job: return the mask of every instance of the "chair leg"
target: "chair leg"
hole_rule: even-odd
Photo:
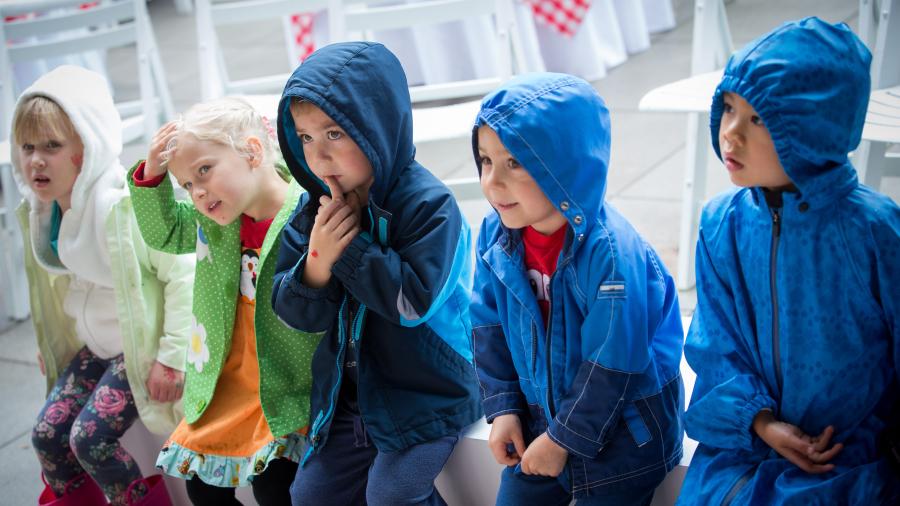
[[[705,113],[690,113],[688,117],[687,136],[685,151],[685,169],[683,185],[680,236],[679,242],[677,284],[678,289],[685,290],[692,288],[695,284],[694,260],[696,244],[698,236],[699,218],[702,205],[705,200],[706,172],[710,139],[708,124],[709,120],[709,115]]]

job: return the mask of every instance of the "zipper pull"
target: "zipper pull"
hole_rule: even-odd
[[[773,209],[772,212],[773,229],[773,233],[777,238],[780,234],[780,214],[777,209]]]

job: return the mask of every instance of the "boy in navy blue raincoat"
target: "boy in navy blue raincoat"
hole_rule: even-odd
[[[711,124],[713,146],[738,188],[715,197],[704,209],[697,249],[698,303],[684,353],[698,376],[686,418],[687,435],[700,442],[682,488],[679,504],[897,504],[900,479],[892,475],[883,441],[888,430],[897,428],[898,368],[900,361],[900,209],[888,198],[860,184],[846,154],[859,144],[870,92],[870,53],[845,24],[831,25],[814,17],[787,24],[752,42],[731,57],[712,101]]]
[[[497,461],[508,466],[503,473],[497,503],[503,505],[528,504],[568,504],[573,497],[580,504],[650,504],[655,488],[681,459],[683,387],[679,371],[683,337],[677,294],[671,277],[655,252],[604,198],[610,143],[609,111],[595,90],[583,80],[560,74],[534,74],[515,78],[484,99],[473,134],[473,144],[483,192],[496,211],[485,217],[477,243],[476,277],[471,308],[476,367],[486,416],[492,427],[489,445]]]
[[[278,133],[283,155],[293,175],[308,192],[299,203],[295,215],[284,230],[273,290],[273,308],[288,326],[325,334],[313,358],[310,445],[291,490],[293,504],[443,504],[432,483],[452,451],[462,429],[481,418],[470,340],[469,303],[472,279],[470,231],[449,189],[414,160],[411,106],[405,74],[397,58],[379,43],[355,42],[326,46],[309,57],[288,80],[279,108]]]

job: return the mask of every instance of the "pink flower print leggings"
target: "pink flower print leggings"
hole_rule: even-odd
[[[58,496],[62,494],[68,482],[86,472],[95,480],[114,505],[126,504],[125,494],[130,483],[142,477],[134,458],[117,441],[133,423],[138,416],[127,378],[122,354],[108,360],[100,359],[84,346],[75,356],[61,375],[48,397],[32,431],[32,442],[47,482]],[[146,489],[141,485],[135,487],[133,500],[146,495]]]

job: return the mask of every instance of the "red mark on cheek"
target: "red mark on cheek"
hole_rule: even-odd
[[[71,157],[71,161],[73,165],[80,169],[83,163],[83,153],[80,153],[76,154]]]
[[[313,249],[314,250],[311,250],[310,254],[313,258],[317,258],[318,257],[318,253],[317,250]]]

